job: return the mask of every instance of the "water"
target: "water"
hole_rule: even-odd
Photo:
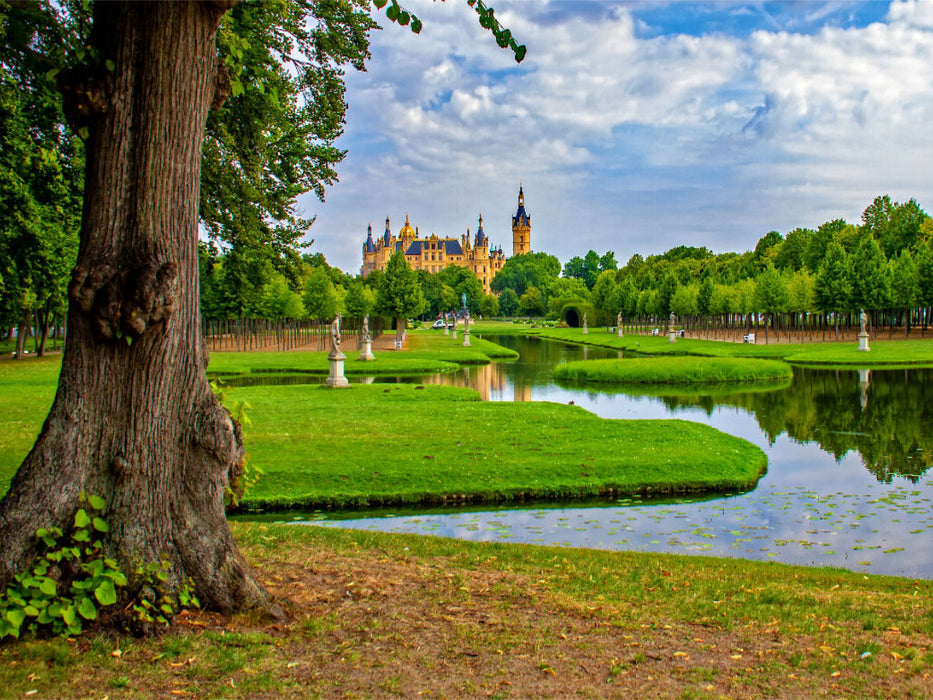
[[[933,369],[878,371],[795,369],[793,381],[773,389],[715,390],[711,394],[655,388],[612,391],[554,383],[550,372],[559,361],[615,356],[619,353],[519,337],[493,339],[520,352],[522,359],[423,380],[476,387],[485,400],[572,402],[605,418],[680,418],[704,423],[757,444],[768,454],[769,468],[756,489],[746,494],[696,501],[645,503],[635,499],[612,504],[427,513],[390,517],[329,516],[324,525],[398,532],[430,534],[473,540],[518,542],[591,548],[731,556],[809,565],[835,566],[876,573],[933,579],[933,548],[929,547],[933,523],[933,481],[928,477],[933,458],[933,402],[923,400],[933,382]]]

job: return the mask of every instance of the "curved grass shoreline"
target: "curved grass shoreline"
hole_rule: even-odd
[[[541,500],[572,500],[640,494],[672,494],[743,491],[753,487],[767,468],[765,453],[752,444],[703,425],[677,420],[620,421],[602,419],[577,407],[551,403],[481,403],[473,390],[442,386],[360,385],[347,392],[314,387],[243,387],[230,391],[231,400],[246,400],[251,406],[252,424],[245,433],[251,461],[266,473],[242,503],[244,508],[298,508],[347,509],[381,506],[454,503],[501,503]]]
[[[665,358],[606,359],[568,362],[557,366],[553,373],[556,379],[567,381],[614,384],[679,384],[692,385],[701,384],[744,383],[766,382],[791,379],[793,369],[786,363],[774,360],[739,358],[703,358],[678,356]]]

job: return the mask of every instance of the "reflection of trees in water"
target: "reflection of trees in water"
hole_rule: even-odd
[[[927,388],[933,384],[933,369],[895,370],[871,370],[868,383],[861,382],[857,370],[819,370],[795,368],[790,388],[764,393],[740,393],[703,399],[692,397],[666,397],[662,400],[670,408],[698,405],[709,411],[707,404],[729,405],[743,408],[754,414],[760,427],[772,444],[782,432],[798,442],[814,442],[838,460],[853,449],[859,452],[866,467],[882,482],[890,482],[896,475],[915,482],[933,465],[933,403],[926,398]]]
[[[620,356],[620,352],[615,350],[562,343],[523,336],[497,336],[489,339],[505,347],[518,351],[520,355],[518,360],[508,362],[510,375],[515,386],[525,389],[535,386],[547,386],[553,384],[552,369],[560,363],[588,359],[616,358]]]

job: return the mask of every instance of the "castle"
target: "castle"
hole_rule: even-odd
[[[421,238],[418,229],[411,227],[407,213],[405,224],[396,237],[391,233],[390,222],[386,217],[384,234],[374,241],[371,224],[363,248],[363,265],[360,273],[365,277],[375,270],[384,270],[392,253],[403,250],[407,261],[413,270],[425,270],[432,273],[439,272],[450,264],[470,269],[482,283],[485,294],[490,293],[492,280],[503,266],[506,259],[501,246],[497,249],[492,247],[483,229],[483,219],[481,215],[475,236],[471,239],[469,231],[461,237],[439,237],[434,233],[428,238]],[[525,211],[523,190],[520,186],[516,216],[512,216],[513,255],[530,252],[530,217]]]

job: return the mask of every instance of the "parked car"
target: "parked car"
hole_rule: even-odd
[[[445,321],[442,319],[438,319],[433,323],[432,328],[437,329],[441,329],[445,327]]]

